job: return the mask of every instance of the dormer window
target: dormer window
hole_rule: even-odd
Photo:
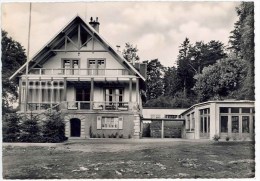
[[[63,59],[62,62],[63,73],[67,75],[74,75],[72,74],[77,75],[79,73],[77,69],[81,68],[80,67],[79,64],[79,60],[77,59]],[[74,70],[75,69],[77,70]]]

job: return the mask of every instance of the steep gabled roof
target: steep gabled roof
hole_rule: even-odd
[[[73,26],[75,24],[79,21],[89,29],[90,29],[93,34],[97,40],[101,43],[107,48],[109,53],[113,54],[116,58],[117,61],[122,61],[119,63],[122,63],[132,72],[138,76],[144,81],[145,81],[145,79],[140,73],[140,72],[135,69],[133,65],[128,62],[124,57],[115,51],[109,43],[90,25],[84,22],[81,17],[77,15],[76,17],[75,17],[63,28],[45,45],[44,44],[43,48],[38,51],[33,57],[33,58],[28,61],[24,64],[9,78],[10,80],[17,76],[19,72],[20,73],[23,72],[26,68],[26,64],[27,66],[28,62],[30,67],[30,63],[34,63],[40,56],[45,54],[49,52],[49,54],[52,54],[54,52],[50,51],[50,47],[59,39],[63,37],[66,30]]]

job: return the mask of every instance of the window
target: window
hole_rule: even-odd
[[[238,133],[239,131],[239,117],[237,116],[232,116],[232,133]]]
[[[191,115],[191,127],[190,125],[191,130],[194,130],[195,126],[195,122],[194,111]]]
[[[114,102],[123,102],[123,88],[106,88],[105,91],[105,101],[110,103],[111,105]]]
[[[220,107],[220,113],[229,113],[229,108],[227,107]]]
[[[250,113],[250,108],[242,108],[242,113]]]
[[[239,113],[239,108],[231,108],[231,113]]]
[[[105,59],[89,59],[88,61],[89,75],[105,75]]]
[[[242,132],[245,133],[249,133],[249,116],[242,116]]]
[[[97,116],[97,129],[123,129],[123,117],[112,117],[114,116],[109,117],[105,117]]]
[[[154,119],[162,117],[158,114],[152,114],[151,117],[152,118]]]
[[[227,133],[228,131],[228,116],[221,116],[221,122],[220,120],[221,124],[220,122],[221,126],[221,132],[223,133]]]
[[[62,65],[63,63],[62,67],[64,70],[64,72],[63,73],[67,75],[75,74],[76,75],[80,72],[78,72],[79,70],[78,69],[80,68],[79,64],[79,60],[75,59],[64,59]]]
[[[170,118],[175,119],[179,117],[176,115],[165,115],[165,118]]]
[[[190,130],[190,115],[187,115],[187,119],[186,128],[188,130]]]

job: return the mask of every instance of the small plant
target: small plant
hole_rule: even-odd
[[[118,132],[115,133],[115,138],[118,138]]]
[[[230,139],[230,137],[228,135],[225,139],[227,140],[225,141],[229,141]]]
[[[102,138],[105,138],[105,135],[103,133]]]
[[[218,135],[214,135],[213,138],[213,140],[218,142],[220,138],[220,136]]]
[[[92,138],[96,138],[96,134],[92,134]]]
[[[130,140],[132,138],[131,134],[129,134],[128,137]]]
[[[122,134],[118,136],[120,137],[118,138],[123,138],[123,134]]]
[[[96,135],[98,136],[96,137],[101,138],[101,135],[99,134]]]
[[[112,132],[111,137],[111,138],[115,138],[115,136]]]
[[[111,138],[113,136],[109,135],[108,134],[108,138]]]
[[[91,139],[93,136],[92,130],[92,126],[90,126],[89,129],[89,135]]]

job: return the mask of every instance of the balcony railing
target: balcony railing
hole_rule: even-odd
[[[53,103],[28,103],[27,110],[30,111],[41,111],[50,109],[54,108],[56,110],[83,110],[110,111],[126,111],[131,110],[131,109],[128,102],[100,102],[80,101],[67,101],[69,102]],[[24,104],[22,104],[22,110],[24,110]]]
[[[64,68],[54,69],[38,68],[34,68],[30,70],[29,74],[36,75],[73,75],[90,76],[94,76],[92,75],[99,76],[105,76],[122,75],[129,75],[129,73],[127,70],[123,69],[97,69],[79,68]]]

